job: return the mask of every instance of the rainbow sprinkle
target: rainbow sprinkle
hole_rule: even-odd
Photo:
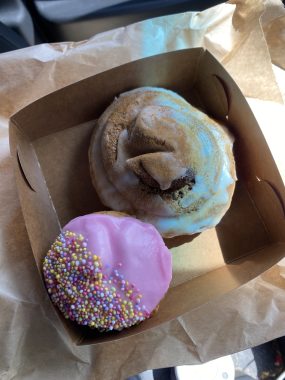
[[[88,325],[89,327],[98,329],[102,331],[119,330],[136,324],[151,316],[142,303],[142,295],[135,286],[127,281],[120,271],[122,264],[118,263],[116,268],[112,271],[110,277],[103,273],[108,266],[103,266],[101,258],[88,250],[88,240],[84,238],[81,234],[77,234],[70,231],[64,231],[58,237],[52,246],[44,260],[43,271],[47,288],[53,303],[57,305],[66,318],[75,321],[81,325]]]

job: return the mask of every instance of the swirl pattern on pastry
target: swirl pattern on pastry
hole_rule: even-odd
[[[165,238],[186,234],[193,234],[215,226],[221,219],[229,207],[234,189],[236,176],[232,150],[233,140],[226,128],[191,105],[174,92],[160,88],[142,87],[122,94],[108,107],[98,120],[90,146],[89,153],[92,180],[95,188],[103,203],[112,209],[132,213],[142,220],[152,223]]]

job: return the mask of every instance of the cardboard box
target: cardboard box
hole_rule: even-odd
[[[195,48],[168,53],[132,62],[75,83],[41,98],[13,115],[10,121],[10,143],[20,198],[27,228],[38,269],[42,273],[42,260],[60,230],[71,218],[96,211],[105,210],[92,186],[89,172],[88,149],[95,121],[118,94],[142,86],[158,86],[173,90],[213,117],[226,123],[235,138],[234,149],[238,180],[230,209],[217,227],[196,237],[181,237],[166,240],[166,244],[172,249],[174,265],[172,284],[157,313],[150,319],[137,326],[119,332],[99,333],[66,320],[57,312],[73,341],[78,344],[94,344],[124,338],[150,329],[176,318],[245,283],[271,267],[285,255],[285,195],[284,186],[261,131],[245,99],[232,79],[210,53],[201,48]]]

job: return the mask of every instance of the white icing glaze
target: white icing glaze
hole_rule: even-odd
[[[116,210],[133,212],[142,219],[155,225],[162,235],[169,237],[184,234],[192,234],[214,226],[218,223],[230,205],[232,195],[236,178],[232,150],[233,141],[227,130],[205,114],[192,106],[179,96],[171,91],[158,88],[145,87],[122,94],[104,113],[99,120],[99,127],[94,139],[98,146],[104,135],[105,126],[116,112],[121,112],[120,107],[124,100],[131,98],[135,105],[128,110],[132,126],[130,130],[122,129],[118,139],[118,158],[114,164],[114,170],[109,169],[105,172],[98,160],[103,152],[96,152],[97,162],[90,156],[91,168],[93,163],[95,169],[93,178],[95,186],[103,202],[108,206]],[[157,181],[161,190],[169,189],[173,181],[184,176],[189,167],[195,173],[195,183],[191,190],[183,191],[183,197],[175,201],[170,201],[162,195],[153,193],[146,201],[140,201],[140,197],[136,194],[139,181],[138,177],[126,167],[125,163],[138,158],[150,176]],[[139,140],[134,140],[138,146],[142,145],[142,152],[137,156],[132,156],[127,148],[130,138],[130,134],[137,133],[135,128],[139,128],[139,134],[145,133],[148,138],[164,139],[167,147],[166,152],[152,145],[152,151]],[[156,168],[163,168],[166,164],[168,168],[167,174]],[[145,94],[151,95],[140,100]]]

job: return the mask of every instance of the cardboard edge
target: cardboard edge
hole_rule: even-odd
[[[69,123],[73,122],[73,126],[87,121],[80,118],[80,114],[75,107],[70,106],[72,96],[69,96],[69,90],[76,90],[79,94],[79,90],[84,88],[85,83],[90,80],[95,80],[99,76],[105,77],[107,81],[116,71],[123,71],[127,82],[129,73],[132,74],[132,69],[134,64],[141,65],[141,72],[143,75],[143,66],[147,61],[151,66],[155,61],[155,65],[157,65],[157,60],[165,60],[165,56],[177,56],[183,58],[186,51],[191,51],[196,52],[196,59],[200,60],[201,56],[205,55],[205,48],[199,47],[189,49],[183,49],[160,54],[135,60],[99,73],[87,77],[61,88],[42,97],[31,103],[12,115],[10,119],[13,123],[17,124],[20,120],[29,125],[33,125],[32,121],[42,125],[43,120],[40,121],[33,118],[31,120],[30,116],[36,109],[40,109],[45,107],[49,108],[50,106],[49,101],[51,100],[50,96],[56,94],[62,99],[64,94],[66,98],[65,106],[69,108],[70,117],[66,120]],[[45,136],[45,134],[41,135],[38,128],[36,129],[32,129],[29,136],[31,140],[37,139]],[[85,113],[89,113],[90,120],[98,118],[89,107],[84,107]],[[142,76],[138,76],[136,88],[143,85],[148,86],[147,81],[142,80]],[[51,120],[49,124],[50,128],[56,123],[56,116],[57,112],[54,112],[55,118]],[[53,102],[52,107],[56,110],[61,106]],[[150,80],[151,81],[155,81],[155,72]],[[115,90],[112,100],[118,94]],[[130,90],[130,86],[126,86],[125,91]],[[50,111],[50,119],[54,114]],[[110,102],[108,104],[104,104],[104,109],[105,109]],[[164,65],[164,69],[167,70],[167,65]],[[187,66],[185,61],[184,65],[186,70]],[[61,126],[60,130],[65,128]],[[56,131],[52,130],[52,134]],[[143,81],[146,84],[142,84]]]
[[[38,233],[42,232],[47,234],[47,236],[53,236],[49,240],[52,242],[60,230],[60,224],[56,214],[56,212],[38,161],[35,153],[28,139],[19,128],[17,124],[14,120],[10,120],[9,127],[10,150],[13,161],[13,165],[21,204],[23,211],[24,218],[28,232],[31,237],[31,229],[38,228]],[[35,241],[31,241],[32,249],[37,251],[44,248],[40,245],[35,245]],[[32,170],[27,170],[24,162],[25,160],[30,164],[32,163]],[[37,176],[37,181],[33,181],[29,174],[32,172],[34,176]],[[48,211],[43,219],[43,208]],[[38,223],[34,226],[33,218],[37,219]],[[41,196],[44,202],[38,201]],[[51,227],[49,232],[49,226],[53,226],[53,228]]]
[[[224,98],[228,105],[228,110],[215,99],[211,99],[212,104],[207,104],[213,117],[224,120],[228,128],[235,138],[234,149],[234,153],[239,155],[242,158],[252,156],[251,161],[245,159],[242,164],[245,175],[241,176],[240,172],[237,172],[238,178],[242,178],[247,184],[248,191],[253,202],[254,202],[251,183],[258,181],[266,182],[271,188],[271,192],[276,194],[275,198],[271,193],[271,202],[275,204],[274,208],[281,208],[285,211],[285,190],[283,182],[268,145],[250,107],[238,86],[231,77],[216,59],[207,51],[206,51],[201,62],[201,72],[205,73],[205,67],[211,64],[210,68],[205,77],[198,76],[198,82],[195,83],[199,92],[203,95],[203,84],[206,80],[208,86],[215,86],[209,78],[216,77],[219,81],[223,90],[218,93],[224,93]],[[276,224],[271,218],[264,218],[264,215],[269,214],[264,203],[260,202],[255,202],[255,206],[262,219],[267,231],[276,238],[278,234],[274,233],[274,228]],[[237,124],[237,118],[241,117],[239,109],[243,109],[242,119],[243,127],[240,129],[241,135],[236,135],[233,125]],[[279,229],[278,238],[280,242],[285,242],[285,233]],[[252,143],[250,148],[254,148],[254,152],[247,147],[250,132],[251,143],[256,137],[256,143]],[[236,150],[240,148],[240,140],[246,149],[237,152]],[[283,217],[279,217],[280,224],[283,225],[284,215],[283,211]],[[260,160],[260,154],[261,150],[263,155],[263,161]],[[254,161],[254,170],[249,163]],[[247,124],[251,126],[251,130],[246,129]],[[247,130],[247,136],[244,135]]]

